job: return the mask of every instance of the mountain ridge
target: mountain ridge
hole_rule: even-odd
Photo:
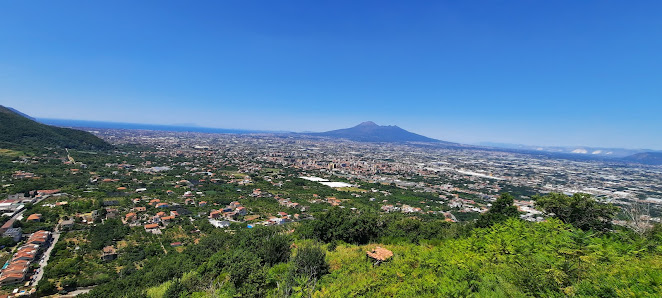
[[[643,152],[635,154],[622,158],[624,161],[639,163],[649,165],[662,165],[662,152]]]
[[[84,150],[104,150],[114,148],[110,144],[88,132],[80,130],[52,126],[40,123],[34,120],[29,116],[14,109],[0,105],[0,147],[61,147]]]
[[[415,142],[438,143],[450,143],[407,131],[395,125],[389,125],[385,126],[379,125],[371,121],[365,121],[353,127],[322,132],[314,133],[304,133],[308,135],[344,139],[361,142],[369,142],[400,143]]]

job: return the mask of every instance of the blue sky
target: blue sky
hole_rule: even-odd
[[[488,141],[544,145],[575,145],[662,149],[662,1],[397,1],[282,1],[0,1],[0,104],[11,106],[35,117],[162,124],[192,123],[208,127],[303,131],[321,131],[351,126],[367,120],[393,125],[439,139],[469,143]]]

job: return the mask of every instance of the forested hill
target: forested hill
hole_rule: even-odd
[[[10,147],[23,146],[36,148],[49,147],[61,147],[85,150],[103,150],[113,148],[108,143],[88,132],[73,129],[56,127],[43,124],[37,122],[13,111],[13,110],[0,105],[0,147],[6,148]]]

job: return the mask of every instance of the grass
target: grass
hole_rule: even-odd
[[[338,191],[353,192],[360,192],[364,193],[368,191],[367,190],[358,188],[356,187],[340,187],[342,188],[337,188]]]
[[[26,155],[22,152],[9,149],[0,149],[0,156],[18,157],[19,156]]]

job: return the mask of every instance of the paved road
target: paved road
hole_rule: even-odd
[[[90,286],[92,287],[79,288],[76,290],[72,291],[65,295],[64,295],[59,296],[63,298],[68,297],[74,297],[78,295],[90,292],[95,286]]]
[[[56,230],[53,234],[53,238],[51,242],[51,244],[44,253],[43,256],[44,256],[39,262],[40,267],[39,272],[35,275],[31,284],[32,286],[36,286],[40,280],[43,276],[44,270],[50,257],[52,250],[59,239],[60,235],[60,233]]]
[[[13,215],[13,216],[2,226],[13,227],[15,221],[18,220],[19,216],[20,218],[26,210],[24,209]],[[51,196],[47,195],[42,198],[35,201],[34,205],[38,204],[39,203],[49,197]]]

